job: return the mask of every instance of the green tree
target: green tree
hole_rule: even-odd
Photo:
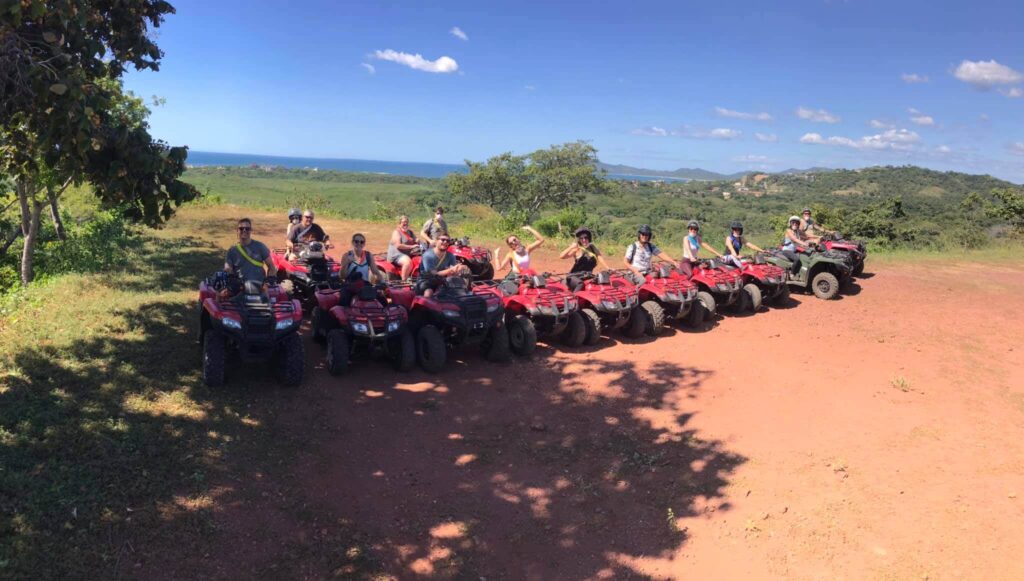
[[[595,169],[597,150],[583,140],[554,146],[521,156],[505,153],[491,158],[483,163],[467,161],[468,174],[451,173],[446,178],[447,187],[455,197],[463,201],[488,205],[501,213],[524,212],[531,221],[544,207],[563,208],[581,202],[586,194],[604,193],[608,187]]]
[[[124,0],[117,2],[58,2],[39,0],[0,0],[0,149],[0,171],[13,179],[21,213],[21,228],[24,239],[21,266],[21,279],[26,285],[33,277],[32,264],[42,208],[49,204],[52,216],[59,216],[57,200],[70,184],[89,183],[104,208],[122,208],[127,217],[154,226],[169,218],[177,206],[198,196],[198,190],[178,179],[185,169],[186,148],[170,146],[151,137],[145,122],[148,112],[140,100],[122,90],[120,79],[128,67],[157,70],[162,53],[149,34],[175,9],[163,0]]]

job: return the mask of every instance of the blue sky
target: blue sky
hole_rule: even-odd
[[[156,137],[204,151],[458,163],[467,158],[479,160],[504,151],[524,152],[575,139],[591,140],[603,161],[659,169],[698,167],[719,171],[819,166],[842,167],[905,163],[998,176],[1024,183],[1024,1],[935,2],[890,0],[549,2],[306,1],[302,2],[177,0],[177,11],[158,31],[158,41],[166,54],[160,72],[130,73],[125,84],[138,95],[164,97],[167,104],[154,109],[150,124]]]

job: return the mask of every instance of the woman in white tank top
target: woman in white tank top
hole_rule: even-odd
[[[500,247],[495,249],[494,255],[496,264],[496,271],[500,271],[506,266],[510,266],[510,271],[506,278],[510,278],[530,269],[531,261],[530,253],[544,243],[544,238],[535,230],[529,226],[525,226],[521,229],[530,233],[534,236],[535,241],[527,246],[522,243],[518,236],[512,235],[507,237],[506,242],[510,250],[505,257],[500,257]]]

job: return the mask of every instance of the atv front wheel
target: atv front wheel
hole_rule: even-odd
[[[304,348],[300,337],[296,332],[284,338],[278,346],[279,352],[279,370],[280,378],[287,386],[297,386],[302,383],[304,372]]]
[[[830,300],[835,298],[839,292],[840,286],[838,279],[832,274],[828,272],[821,272],[813,277],[812,286],[813,292],[817,298],[824,300]]]
[[[512,351],[517,355],[524,356],[528,355],[535,350],[537,341],[537,332],[535,326],[530,318],[525,315],[515,315],[507,322],[509,340]]]
[[[642,303],[641,307],[646,313],[646,323],[645,332],[651,336],[656,336],[662,333],[664,327],[666,315],[663,307],[657,301],[649,300]]]
[[[215,329],[207,329],[203,336],[203,380],[208,387],[219,387],[223,385],[225,380],[226,348],[225,338],[221,332]]]
[[[411,370],[416,361],[416,346],[414,336],[410,330],[406,327],[398,337],[391,339],[390,351],[389,355],[395,368],[399,371],[405,372]]]
[[[420,328],[416,336],[416,351],[418,363],[424,370],[434,373],[439,372],[445,365],[447,353],[445,342],[439,329],[433,325],[427,324]]]
[[[859,276],[863,274],[864,268],[864,261],[860,261],[854,268],[850,274],[855,277]]]
[[[578,311],[574,311],[568,315],[566,327],[562,332],[560,337],[564,345],[573,348],[578,347],[583,344],[587,336],[587,324],[584,316]]]
[[[633,309],[627,322],[623,329],[623,333],[627,338],[636,339],[640,337],[644,334],[645,330],[650,324],[649,319],[647,315],[647,311],[638,306]]]
[[[336,376],[342,374],[347,371],[349,364],[351,345],[350,339],[347,333],[340,329],[336,329],[329,332],[327,336],[327,358],[326,362],[329,373]]]
[[[483,352],[488,361],[493,362],[508,362],[511,358],[511,353],[509,333],[509,329],[504,325],[494,326],[490,331],[487,338],[482,345]]]
[[[690,306],[690,310],[686,317],[687,325],[695,329],[701,329],[705,320],[707,311],[702,301],[695,299]]]
[[[584,344],[589,345],[594,345],[601,339],[601,321],[597,312],[589,308],[584,308],[579,311],[583,317],[585,325],[585,335]]]
[[[763,298],[761,290],[756,284],[750,283],[743,286],[742,292],[747,295],[747,303],[749,306],[751,311],[756,313],[761,309],[763,302]]]
[[[706,311],[704,319],[707,320],[713,319],[717,312],[717,307],[715,299],[713,295],[706,291],[698,291],[696,300],[702,303],[705,311]]]

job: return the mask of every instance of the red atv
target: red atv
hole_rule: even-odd
[[[566,275],[566,279],[574,289],[574,293],[583,316],[586,328],[584,343],[588,345],[596,344],[600,339],[603,330],[621,329],[628,338],[638,338],[643,335],[648,325],[646,311],[640,308],[638,290],[634,283],[626,278],[618,271],[605,271],[598,273],[573,273]],[[573,279],[580,282],[573,285]]]
[[[401,281],[401,269],[386,259],[386,253],[377,253],[373,255],[378,268],[387,274],[389,280],[394,281]],[[423,252],[427,250],[427,245],[421,242],[419,245],[419,250],[414,252],[414,254],[411,258],[411,275],[414,279],[418,275]]]
[[[341,304],[342,293],[341,289],[321,289],[315,294],[319,305],[313,310],[312,333],[315,340],[327,342],[327,368],[332,375],[339,375],[347,371],[352,355],[371,355],[381,351],[399,371],[408,371],[415,363],[415,341],[408,324],[408,314],[404,307],[387,303],[387,285],[357,284],[353,285],[351,301],[347,307]]]
[[[511,356],[508,331],[504,323],[504,311],[501,299],[489,290],[471,291],[465,278],[452,276],[439,281],[435,277],[432,281],[441,285],[430,298],[417,294],[414,285],[398,284],[390,286],[390,295],[392,302],[405,308],[409,314],[410,326],[415,336],[417,358],[421,367],[430,372],[441,371],[447,359],[447,347],[465,344],[479,344],[486,358],[491,361],[508,361]]]
[[[270,359],[281,381],[289,385],[300,385],[304,372],[304,353],[303,344],[298,334],[302,318],[302,311],[298,301],[290,299],[285,291],[276,284],[269,284],[265,290],[261,284],[250,281],[243,281],[236,275],[219,272],[199,284],[199,337],[203,351],[203,379],[208,387],[219,387],[225,382],[227,357],[230,349],[236,351],[244,361],[264,361]]]
[[[670,264],[660,264],[656,269],[646,274],[642,283],[638,284],[640,306],[646,312],[647,320],[646,334],[653,335],[660,334],[667,320],[686,320],[687,324],[693,327],[700,327],[706,317],[703,303],[697,299],[698,289],[697,285],[679,274]]]
[[[768,263],[763,254],[760,253],[751,258],[743,257],[743,268],[739,270],[742,275],[744,285],[742,291],[748,295],[747,306],[756,313],[766,301],[775,303],[787,301],[789,295],[789,290],[786,282],[788,274],[786,270],[778,266]]]
[[[519,355],[526,355],[532,352],[536,345],[538,334],[550,337],[558,337],[566,346],[579,347],[586,337],[586,325],[575,298],[565,285],[547,275],[538,275],[528,270],[512,279],[483,281],[476,283],[474,290],[480,289],[491,292],[501,298],[505,313],[505,323],[508,329],[512,351]]]
[[[321,242],[316,241],[306,244],[297,244],[295,248],[297,257],[289,262],[286,249],[276,249],[272,251],[273,262],[278,269],[278,278],[290,280],[293,286],[293,294],[301,303],[304,311],[311,311],[316,305],[316,291],[321,288],[337,288],[340,283],[339,276],[340,264],[326,254],[326,245]]]
[[[494,271],[491,252],[483,247],[475,247],[470,245],[470,241],[468,237],[464,237],[459,239],[453,239],[449,252],[454,255],[459,262],[465,265],[469,268],[474,280],[489,280],[493,279]]]
[[[866,245],[862,242],[844,239],[840,233],[836,232],[824,234],[821,238],[821,242],[827,249],[848,255],[853,265],[852,276],[858,276],[863,273],[864,265],[867,253]]]
[[[699,290],[697,296],[711,317],[718,313],[721,307],[733,306],[734,310],[741,312],[748,309],[749,294],[745,292],[742,274],[736,269],[732,269],[722,266],[719,261],[712,259],[701,259],[693,269],[693,274],[690,280],[698,286]]]

